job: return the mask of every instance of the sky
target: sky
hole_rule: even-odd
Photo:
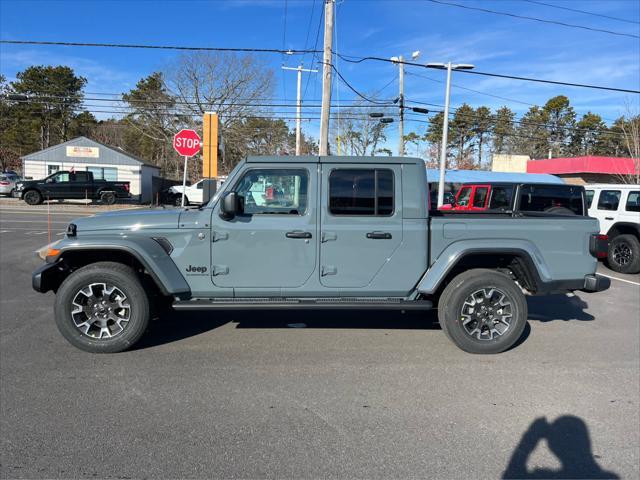
[[[640,39],[632,37],[509,17],[420,0],[336,0],[335,50],[343,55],[389,57],[421,51],[417,63],[440,62],[473,63],[478,71],[640,90]],[[226,47],[303,49],[315,47],[323,0],[109,1],[30,1],[0,0],[0,39],[23,40]],[[120,93],[132,89],[138,80],[168,65],[180,54],[174,51],[0,44],[0,72],[11,81],[20,70],[32,65],[67,65],[89,80],[85,92]],[[495,109],[506,104],[520,116],[533,104],[543,104],[554,95],[567,95],[579,116],[589,111],[599,114],[609,123],[630,109],[639,112],[640,95],[494,78],[454,72],[451,96],[452,109],[466,102],[475,108],[482,105]],[[640,32],[640,0],[538,0],[549,5],[523,0],[442,0],[452,3],[638,36]],[[388,101],[398,96],[398,68],[395,64],[379,62],[350,63],[337,59],[336,67],[357,91]],[[409,101],[443,105],[445,72],[407,66],[405,80],[405,98]],[[300,61],[307,68],[322,68],[311,56],[259,55],[274,72],[277,84],[273,99],[294,101],[296,94],[295,72],[283,71],[280,66],[296,67]],[[303,78],[304,102],[318,104],[321,94],[321,74],[306,74]],[[340,81],[334,81],[333,102],[348,103],[358,97]],[[426,127],[420,115],[411,115],[404,130],[422,133]],[[304,121],[303,130],[317,138],[319,127],[317,121]],[[391,125],[388,144],[397,143],[397,128]],[[596,15],[580,13],[553,6],[587,11]],[[322,47],[322,30],[317,47]],[[99,119],[109,115],[96,113]]]

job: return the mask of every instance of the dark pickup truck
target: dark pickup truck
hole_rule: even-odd
[[[41,180],[21,181],[16,184],[16,192],[28,205],[37,205],[48,199],[84,199],[99,200],[103,203],[110,205],[115,203],[117,198],[131,198],[129,182],[116,182],[94,179],[91,171],[59,171]]]

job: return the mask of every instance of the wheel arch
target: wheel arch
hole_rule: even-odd
[[[452,243],[436,260],[427,271],[417,286],[418,293],[437,297],[451,280],[460,273],[469,269],[482,268],[497,270],[510,275],[521,287],[534,293],[541,292],[547,289],[545,283],[549,282],[548,268],[541,262],[539,254],[533,253],[537,258],[533,257],[530,249],[523,246],[506,246],[502,247],[476,246],[457,247]]]
[[[190,297],[190,287],[172,260],[160,244],[151,238],[146,238],[141,247],[124,243],[107,245],[101,245],[89,242],[85,244],[76,242],[72,245],[56,247],[61,250],[53,265],[57,268],[47,270],[39,280],[40,287],[36,290],[43,292],[57,289],[67,276],[77,269],[87,265],[106,260],[121,263],[132,267],[151,283],[151,286],[164,296],[176,296],[182,299]]]
[[[631,234],[636,236],[640,241],[640,224],[635,224],[631,222],[618,222],[611,226],[607,233],[610,240],[620,235],[627,234]]]

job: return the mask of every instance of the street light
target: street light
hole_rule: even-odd
[[[440,162],[440,174],[438,192],[437,208],[443,207],[444,199],[444,186],[448,136],[448,121],[450,97],[451,74],[452,70],[470,70],[474,68],[474,65],[470,64],[453,64],[450,62],[446,63],[429,63],[426,65],[428,68],[445,69],[447,70],[447,77],[445,99],[442,139]]]

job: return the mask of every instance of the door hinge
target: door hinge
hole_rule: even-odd
[[[213,231],[212,234],[212,241],[215,242],[223,240],[227,240],[229,236],[228,232],[223,232]]]
[[[337,268],[334,266],[329,266],[331,265],[327,266],[322,266],[321,269],[321,276],[336,275],[337,273]]]
[[[212,268],[212,275],[215,276],[221,275],[225,275],[229,273],[229,267],[225,265],[213,265]]]
[[[333,232],[322,232],[321,239],[322,243],[330,241],[336,241],[337,239],[337,233]]]

